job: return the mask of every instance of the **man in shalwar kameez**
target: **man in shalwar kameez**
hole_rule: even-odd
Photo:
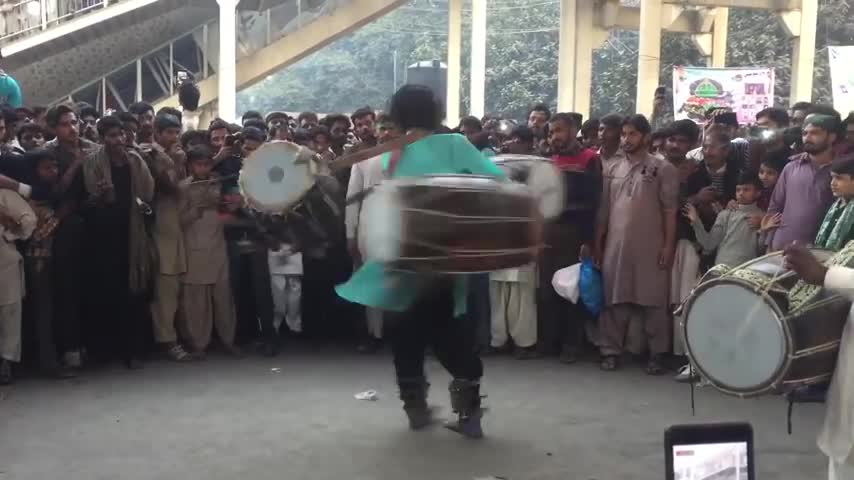
[[[825,419],[818,438],[818,447],[829,459],[828,480],[854,480],[854,331],[851,326],[854,321],[854,307],[852,307],[841,338],[836,367],[827,396]],[[810,254],[809,250],[801,246],[791,245],[785,249],[786,264],[808,283],[821,286],[854,301],[854,269],[842,266],[825,267]],[[854,242],[850,242],[843,250],[848,251],[854,256]]]
[[[651,130],[648,121],[641,115],[635,115],[622,122],[621,147],[627,156],[607,166],[609,170],[603,174],[604,182],[597,223],[594,256],[600,262],[603,278],[603,309],[600,315],[602,370],[617,369],[620,357],[626,349],[633,353],[642,353],[643,345],[626,345],[629,326],[633,321],[639,321],[643,325],[650,353],[647,369],[648,374],[662,374],[661,356],[670,349],[670,321],[668,311],[669,273],[675,250],[676,214],[678,210],[679,180],[677,170],[667,161],[649,154],[646,146]]]

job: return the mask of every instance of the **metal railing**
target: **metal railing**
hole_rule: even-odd
[[[159,45],[138,59],[119,66],[107,75],[71,92],[68,97],[56,101],[77,100],[81,94],[88,93],[90,98],[82,98],[88,101],[94,100],[97,108],[119,107],[132,101],[146,101],[153,103],[174,93],[172,89],[173,71],[178,70],[189,70],[199,82],[215,72],[208,67],[215,65],[217,48],[209,40],[209,32],[217,29],[217,19],[209,21],[184,35]],[[346,4],[352,0],[286,0],[285,2],[265,11],[254,14],[242,13],[238,19],[238,58],[245,57],[295,31]],[[198,63],[197,68],[188,69],[175,60],[172,47],[175,42],[188,35],[196,36]],[[137,72],[134,98],[122,98],[111,90],[111,76],[133,64]],[[144,96],[142,89],[143,72],[150,72],[155,86],[155,95],[150,95],[149,90]],[[263,22],[253,27],[253,20]],[[111,5],[118,0],[109,0]],[[116,82],[117,87],[124,86]]]
[[[4,44],[47,29],[55,25],[66,22],[101,8],[105,8],[117,2],[117,0],[24,0],[16,3],[4,2],[0,5],[0,44]]]

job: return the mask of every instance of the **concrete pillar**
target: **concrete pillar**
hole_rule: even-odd
[[[142,62],[141,58],[136,60],[136,79],[135,98],[135,102],[141,102],[143,99],[142,71]]]
[[[486,54],[486,35],[487,7],[486,0],[472,0],[472,37],[471,41],[470,108],[470,114],[479,118],[483,117],[485,110],[485,84]]]
[[[450,126],[456,126],[460,117],[460,94],[461,72],[461,48],[462,26],[462,0],[449,0],[448,4],[449,12],[448,37],[447,68],[446,118],[446,124]]]
[[[792,40],[793,45],[792,64],[791,90],[789,98],[791,104],[801,101],[812,101],[812,90],[815,49],[815,41],[817,21],[818,0],[801,0],[800,28],[799,35]]]
[[[576,50],[576,22],[577,0],[561,0],[560,5],[559,34],[558,73],[557,110],[563,112],[571,111],[575,104]]]
[[[728,17],[729,9],[725,7],[716,8],[715,18],[713,26],[712,51],[711,60],[711,66],[715,68],[724,68],[726,65],[726,50],[728,31]]]
[[[638,73],[636,99],[636,112],[643,114],[648,117],[652,115],[654,92],[659,85],[660,54],[661,48],[661,34],[662,0],[641,0],[640,11],[638,62]]]
[[[219,117],[230,122],[236,121],[236,10],[239,0],[217,0],[219,7],[219,58],[217,75],[218,79],[218,93]]]
[[[594,39],[594,2],[588,1],[582,1],[576,4],[575,29],[575,44],[576,48],[575,59],[574,103],[569,110],[574,112],[581,113],[586,120],[590,115],[590,108],[592,89],[592,74]]]

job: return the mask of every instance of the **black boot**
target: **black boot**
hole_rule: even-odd
[[[419,378],[399,379],[398,383],[400,391],[400,398],[404,403],[404,410],[408,417],[410,429],[415,430],[420,430],[432,423],[432,412],[427,403],[427,393],[429,384],[424,377]]]
[[[480,385],[478,380],[453,379],[449,387],[452,409],[458,416],[457,421],[446,425],[446,428],[470,438],[479,438],[483,437],[483,433],[481,425],[481,419],[483,412],[481,405]]]

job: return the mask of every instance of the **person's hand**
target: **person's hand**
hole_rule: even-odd
[[[224,160],[233,156],[233,146],[223,146],[217,154],[213,158],[214,163],[218,163]]]
[[[663,270],[670,269],[673,263],[675,254],[675,249],[669,245],[665,245],[661,250],[659,254],[659,267]]]
[[[784,256],[786,268],[792,270],[796,273],[806,282],[815,285],[823,285],[828,269],[816,259],[806,247],[794,243],[784,248]]]
[[[738,205],[737,201],[733,199],[734,200],[731,200],[727,203],[726,208],[728,210],[736,210],[738,206]]]
[[[69,166],[69,168],[80,166],[83,162],[85,158],[85,154],[81,148],[77,148],[71,151],[72,160]]]
[[[348,251],[353,261],[355,267],[359,267],[362,263],[361,253],[358,247],[358,242],[355,238],[347,239],[347,245]]]
[[[20,227],[20,221],[16,218],[4,207],[0,205],[0,223],[5,229],[10,230],[15,230]]]
[[[699,222],[699,215],[695,206],[689,203],[687,203],[683,208],[682,212],[685,217],[693,224]]]
[[[759,214],[751,215],[747,216],[746,220],[748,224],[752,229],[756,230],[760,229],[764,216]]]
[[[602,242],[597,242],[594,243],[592,254],[594,266],[601,268],[604,257],[604,246]]]
[[[590,246],[586,244],[584,244],[580,247],[579,254],[579,260],[583,261],[589,259],[593,256],[593,252]]]
[[[781,222],[781,216],[780,212],[775,214],[767,214],[762,217],[760,224],[760,231],[763,232],[774,229],[778,228]]]
[[[4,175],[0,175],[0,189],[4,189],[13,190],[17,191],[19,187],[19,183],[15,180],[11,178]]]
[[[696,198],[698,202],[705,203],[710,203],[714,202],[717,198],[717,193],[714,187],[708,186],[703,188],[696,194]]]
[[[241,208],[243,204],[243,197],[239,194],[230,194],[224,196],[223,201],[225,208],[228,212],[235,212]]]

